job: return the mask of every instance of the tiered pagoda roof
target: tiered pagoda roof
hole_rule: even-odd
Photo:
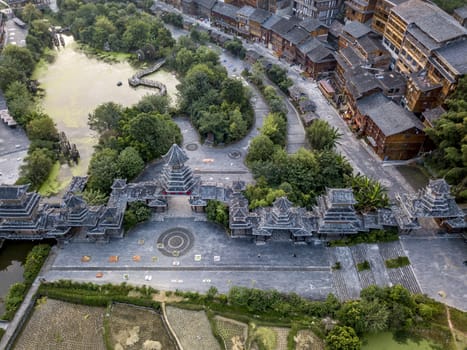
[[[189,194],[192,188],[195,184],[195,180],[191,169],[184,164],[188,159],[186,154],[177,144],[173,144],[167,154],[163,156],[165,164],[162,170],[161,179],[161,184],[166,194]]]
[[[0,219],[8,219],[31,220],[39,204],[40,196],[37,192],[27,192],[29,185],[0,185]]]
[[[184,150],[180,148],[177,144],[173,144],[167,153],[163,156],[162,157],[167,165],[174,167],[179,167],[183,166],[185,162],[189,159]]]
[[[354,208],[356,202],[351,189],[327,189],[326,194],[319,197],[317,201],[318,205],[314,208],[314,212],[318,219],[318,233],[323,234],[355,234],[362,229],[362,224]]]

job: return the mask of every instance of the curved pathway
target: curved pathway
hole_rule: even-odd
[[[165,59],[159,61],[151,67],[144,70],[138,72],[130,78],[128,80],[129,85],[133,87],[137,87],[137,86],[141,85],[152,88],[155,88],[159,90],[159,95],[163,96],[167,94],[167,88],[163,83],[149,79],[144,79],[143,77],[153,73],[160,69],[166,61]]]

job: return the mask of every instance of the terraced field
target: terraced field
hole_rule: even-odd
[[[224,342],[226,350],[231,350],[238,349],[238,345],[244,346],[248,335],[248,327],[246,324],[233,320],[218,316],[215,316],[214,319],[219,335],[221,336]]]
[[[204,311],[193,311],[167,306],[166,311],[168,321],[179,339],[183,348],[188,350],[220,350],[220,346],[216,339],[212,333],[209,321]]]
[[[160,314],[152,310],[145,308],[123,304],[114,304],[111,309],[109,323],[108,321],[110,344],[117,350],[121,350],[126,349],[130,350],[137,349],[153,349],[176,350],[175,346],[164,324]]]
[[[50,299],[45,300],[36,307],[14,346],[15,350],[47,349],[60,350],[106,350],[103,337],[103,320],[105,309],[103,308],[78,305]]]

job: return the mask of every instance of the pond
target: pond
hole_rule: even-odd
[[[438,349],[440,348],[427,340],[423,340],[415,342],[409,339],[399,342],[394,339],[393,333],[389,332],[382,332],[384,333],[373,334],[365,337],[361,350],[376,350],[374,349],[383,350],[431,350]]]
[[[41,88],[45,90],[45,96],[42,101],[42,108],[55,122],[59,131],[64,131],[71,143],[75,143],[81,156],[79,164],[70,168],[67,164],[62,164],[58,173],[59,190],[63,190],[70,181],[72,176],[81,176],[86,174],[89,162],[93,152],[93,147],[98,141],[96,133],[89,129],[87,123],[89,114],[100,104],[112,101],[127,106],[134,104],[140,100],[144,95],[154,93],[155,90],[143,87],[131,88],[126,81],[138,70],[127,62],[107,63],[88,56],[77,50],[77,46],[72,37],[65,36],[66,46],[57,53],[55,61],[51,64],[39,67],[34,74],[34,78],[38,80]],[[161,70],[147,77],[165,83],[170,97],[175,101],[176,87],[178,81],[172,73]],[[117,86],[117,82],[122,82],[122,86]]]
[[[425,171],[419,165],[413,164],[408,165],[400,165],[395,167],[403,176],[406,180],[416,191],[425,187],[429,183],[429,178]]]
[[[23,264],[25,261],[27,255],[32,248],[37,243],[29,242],[18,242],[6,241],[0,249],[0,316],[4,313],[5,309],[3,301],[7,294],[10,286],[15,283],[23,281]]]

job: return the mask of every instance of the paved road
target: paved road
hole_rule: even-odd
[[[5,26],[6,32],[6,44],[16,45],[22,47],[26,46],[26,43],[27,29],[25,29],[21,28],[14,23],[12,19],[8,19]]]

